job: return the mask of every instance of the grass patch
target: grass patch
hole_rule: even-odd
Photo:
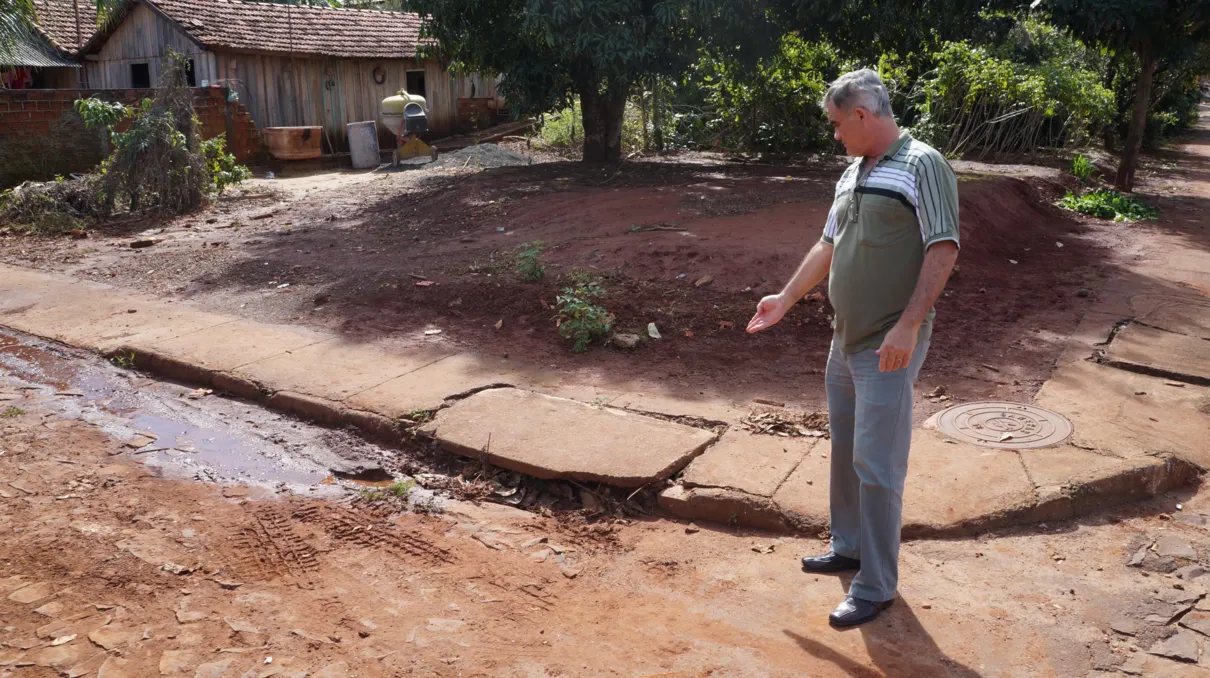
[[[15,418],[27,414],[24,409],[11,406],[0,412],[0,417],[9,418]]]
[[[1092,163],[1086,157],[1081,154],[1077,154],[1072,160],[1070,169],[1070,173],[1082,182],[1087,183],[1096,170]]]
[[[606,291],[597,284],[589,284],[565,288],[557,298],[555,322],[560,334],[573,342],[572,351],[578,353],[585,352],[593,342],[602,341],[607,337],[616,318],[603,307],[595,304],[592,300]]]
[[[1056,203],[1061,208],[1104,219],[1111,219],[1116,222],[1125,222],[1157,219],[1159,215],[1158,209],[1144,202],[1124,195],[1116,191],[1105,189],[1098,189],[1079,195],[1069,192]]]

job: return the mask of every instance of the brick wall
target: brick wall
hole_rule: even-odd
[[[47,180],[56,176],[90,171],[103,159],[106,150],[101,130],[87,130],[72,105],[76,99],[95,96],[104,100],[134,104],[151,94],[151,90],[0,90],[0,189],[28,180]],[[241,103],[227,104],[225,88],[198,88],[194,90],[195,110],[202,125],[202,137],[209,138],[228,132],[227,147],[241,162],[260,162],[264,156],[264,142],[245,107]]]

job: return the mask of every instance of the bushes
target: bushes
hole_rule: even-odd
[[[1015,155],[1030,153],[1041,146],[1064,147],[1081,145],[1112,120],[1115,105],[1112,93],[1101,84],[1099,74],[1089,66],[1096,65],[1083,46],[1046,25],[1027,21],[1014,33],[1015,39],[995,48],[973,46],[965,42],[948,43],[936,57],[937,67],[917,82],[919,119],[913,130],[918,136],[948,154],[956,155],[972,149]]]
[[[1159,210],[1139,200],[1125,196],[1117,191],[1105,189],[1097,189],[1080,195],[1069,192],[1056,204],[1060,207],[1104,219],[1111,219],[1116,222],[1147,220],[1154,220],[1158,218]]]

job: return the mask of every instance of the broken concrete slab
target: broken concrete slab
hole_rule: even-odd
[[[1157,538],[1155,545],[1155,550],[1160,557],[1174,557],[1189,560],[1197,560],[1197,555],[1195,551],[1188,542],[1173,535],[1164,535]]]
[[[1187,630],[1181,630],[1174,635],[1164,640],[1157,641],[1147,651],[1148,653],[1185,662],[1195,663],[1198,661],[1199,651],[1196,634]]]
[[[1146,499],[1193,481],[1198,476],[1198,470],[1192,466],[1171,458],[1146,456],[1122,459],[1069,446],[1064,447],[1023,450],[1018,452],[1030,477],[1039,488],[1039,496],[1043,496],[1045,488],[1054,488],[1057,493],[1054,508],[1042,519],[1053,520],[1082,515],[1113,505]],[[1070,491],[1078,486],[1079,492]]]
[[[51,595],[54,591],[54,585],[48,582],[41,582],[37,583],[29,584],[15,590],[8,596],[8,600],[19,603],[24,604],[34,603]]]
[[[153,344],[148,347],[155,352],[169,355],[179,360],[203,369],[227,371],[330,339],[330,335],[291,326],[266,324],[243,320],[232,322]]]
[[[1210,385],[1210,353],[1206,339],[1167,331],[1135,323],[1120,330],[1105,351],[1105,363],[1121,368],[1202,385]]]
[[[784,438],[773,436],[752,434],[745,431],[733,430],[727,432],[701,456],[693,460],[684,472],[683,482],[687,488],[702,487],[726,488],[757,496],[771,497],[804,457],[816,447],[818,440],[806,438]]]
[[[518,377],[511,364],[503,360],[468,354],[457,354],[437,361],[419,369],[400,376],[348,398],[346,402],[351,407],[374,412],[396,419],[418,411],[430,411],[442,407],[447,399],[461,394],[495,385],[517,383]]]
[[[368,345],[353,343],[338,339],[332,339],[244,365],[235,374],[260,383],[272,384],[275,390],[283,390],[340,401],[450,356],[450,352],[389,353]]]
[[[820,442],[810,454],[806,455],[795,469],[773,495],[773,501],[783,512],[788,520],[798,531],[809,534],[816,534],[827,527],[829,519],[830,444],[826,442]]]
[[[1058,368],[1035,397],[1035,404],[1061,413],[1072,421],[1075,429],[1070,443],[1074,446],[1125,458],[1171,454],[1202,468],[1210,468],[1210,449],[1204,445],[1205,431],[1210,429],[1210,415],[1202,410],[1210,399],[1210,389],[1193,385],[1180,388],[1166,386],[1167,379],[1143,375],[1088,361],[1082,361]]]
[[[481,458],[497,466],[547,479],[559,478],[600,482],[623,487],[636,487],[664,479],[677,472],[714,440],[715,433],[670,422],[512,388],[482,391],[438,413],[436,419],[422,428],[447,450],[466,456]]]
[[[232,317],[202,311],[178,304],[170,306],[162,303],[137,301],[129,304],[126,312],[103,319],[93,326],[94,333],[85,340],[87,346],[105,354],[123,346],[148,346],[204,330],[218,327],[234,321]]]
[[[732,489],[712,487],[700,487],[690,488],[683,485],[675,485],[661,493],[658,500],[659,506],[673,516],[694,520],[712,521],[719,524],[748,527],[780,532],[791,529],[781,508],[767,497],[755,495]]]

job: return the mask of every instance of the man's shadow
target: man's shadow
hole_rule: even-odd
[[[877,670],[872,669],[818,641],[800,635],[788,629],[783,632],[798,643],[800,647],[815,658],[834,664],[848,676],[862,678],[982,678],[978,672],[952,659],[938,647],[914,613],[909,602],[901,597],[876,620],[854,629],[832,631],[836,633],[860,633],[865,642],[868,654]]]

